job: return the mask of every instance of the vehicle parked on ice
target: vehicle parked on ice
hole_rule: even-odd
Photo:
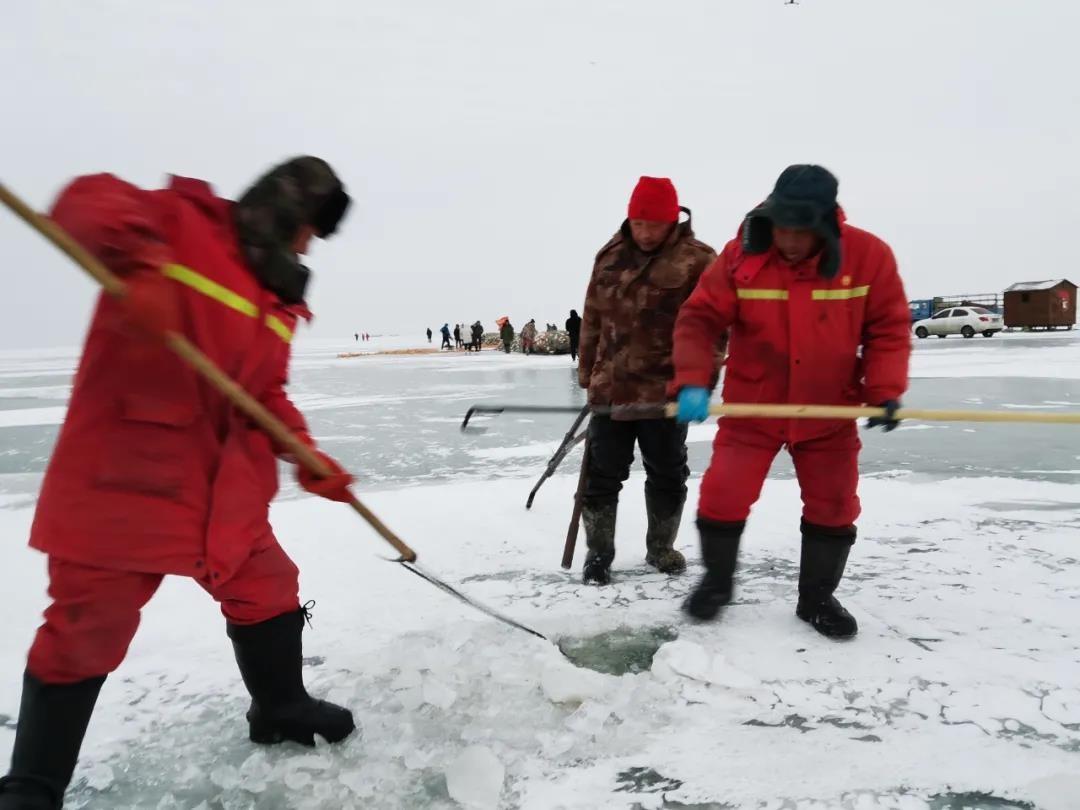
[[[945,309],[928,318],[917,321],[913,324],[914,335],[921,339],[933,335],[943,338],[949,335],[959,334],[966,338],[972,338],[976,333],[980,333],[985,337],[990,337],[1004,328],[1002,316],[981,306],[966,306]]]
[[[918,299],[909,301],[909,307],[911,314],[911,319],[912,323],[930,317],[934,311],[934,303],[933,299]]]

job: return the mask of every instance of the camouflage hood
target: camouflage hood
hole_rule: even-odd
[[[350,199],[341,181],[326,162],[316,157],[305,156],[292,159],[272,169],[252,185],[234,205],[234,218],[240,243],[247,261],[263,286],[278,295],[285,304],[296,304],[303,300],[310,275],[308,268],[301,264],[291,245],[303,225],[311,225],[319,237],[326,238],[335,232],[349,205]]]

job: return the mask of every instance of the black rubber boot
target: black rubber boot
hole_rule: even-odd
[[[705,575],[683,605],[684,612],[699,620],[709,621],[715,618],[722,607],[730,603],[733,595],[733,576],[736,565],[740,541],[746,522],[715,522],[699,517],[697,523],[700,535],[702,557],[705,568]]]
[[[254,625],[227,624],[227,633],[233,644],[238,665],[244,682],[253,699],[247,715],[250,741],[262,744],[275,744],[287,740],[314,747],[316,734],[331,743],[340,742],[356,728],[351,712],[344,708],[311,697],[304,687],[302,675],[302,631],[307,613],[303,608]]]
[[[686,560],[682,553],[673,548],[680,526],[686,496],[658,495],[646,491],[646,506],[648,521],[646,544],[647,549],[646,562],[662,573],[673,574],[682,573],[686,568]]]
[[[843,576],[850,549],[856,538],[856,527],[823,527],[803,521],[798,603],[796,615],[813,626],[816,631],[829,638],[844,639],[855,636],[858,628],[856,620],[833,595]]]
[[[614,540],[617,514],[617,502],[598,505],[584,505],[582,511],[582,519],[585,529],[588,549],[583,570],[583,584],[607,585],[610,581],[610,568],[615,552]]]
[[[46,684],[27,672],[24,676],[22,696],[10,773],[0,781],[0,810],[57,810],[62,807],[64,794],[72,776],[84,736],[105,676],[96,677],[71,684]]]

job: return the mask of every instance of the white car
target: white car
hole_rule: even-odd
[[[976,333],[980,333],[985,337],[990,337],[1003,329],[1003,320],[1001,315],[979,306],[965,306],[942,310],[929,318],[917,321],[913,325],[914,334],[921,339],[933,335],[942,338],[952,334],[959,334],[966,338],[972,338]]]

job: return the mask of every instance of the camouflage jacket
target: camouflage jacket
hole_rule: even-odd
[[[578,375],[581,387],[587,389],[592,405],[657,403],[666,401],[666,386],[673,376],[672,351],[674,323],[680,307],[694,289],[700,276],[716,257],[715,250],[695,238],[688,220],[677,225],[663,246],[653,254],[643,254],[632,240],[628,221],[598,253],[587,292],[581,326]]]

